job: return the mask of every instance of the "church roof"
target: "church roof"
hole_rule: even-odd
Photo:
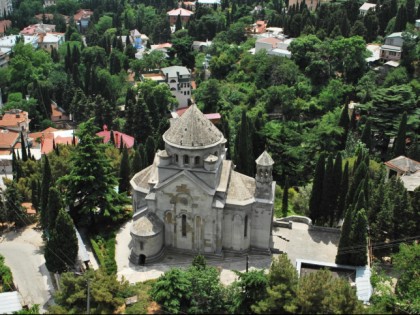
[[[246,202],[247,200],[252,201],[254,197],[256,186],[255,179],[251,177],[242,174],[235,171],[232,171],[231,173],[229,185],[227,193],[227,198],[226,202],[232,204],[240,204]]]
[[[152,171],[154,167],[154,164],[151,165],[145,168],[133,176],[132,180],[130,181],[133,183],[138,187],[148,191],[149,189],[149,184],[148,184]]]
[[[145,237],[159,234],[162,230],[162,223],[160,219],[153,213],[149,212],[147,215],[143,216],[134,222],[131,231],[134,234]]]
[[[194,103],[180,118],[176,119],[169,129],[164,133],[163,137],[164,141],[170,145],[180,148],[199,149],[211,147],[223,141],[224,139],[223,135],[217,127],[208,119],[204,115]]]
[[[254,161],[259,165],[264,166],[270,166],[274,164],[274,162],[270,155],[265,151]]]

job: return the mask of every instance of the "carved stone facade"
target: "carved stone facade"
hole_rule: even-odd
[[[266,151],[256,160],[257,166],[256,179],[234,171],[234,164],[226,159],[226,140],[221,132],[205,117],[194,104],[183,115],[172,122],[169,129],[163,136],[165,143],[165,150],[157,152],[153,164],[136,174],[132,179],[134,220],[131,232],[133,243],[130,259],[135,264],[149,263],[158,260],[166,248],[181,253],[199,254],[222,257],[226,252],[239,254],[254,251],[270,254],[271,229],[273,216],[275,182],[272,181],[272,167],[274,163]]]

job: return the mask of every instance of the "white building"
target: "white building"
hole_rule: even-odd
[[[270,37],[266,38],[260,38],[256,41],[255,46],[255,53],[256,53],[261,50],[266,50],[269,55],[281,56],[284,57],[291,58],[291,53],[288,49],[288,47],[293,39],[281,39],[274,37]]]
[[[135,264],[142,264],[159,260],[166,251],[196,255],[200,253],[209,256],[222,258],[226,253],[241,254],[252,252],[269,255],[273,215],[275,183],[272,178],[273,161],[267,152],[263,152],[256,162],[257,173],[254,178],[235,172],[233,162],[226,159],[226,140],[223,135],[203,114],[194,103],[181,117],[172,122],[170,127],[163,136],[165,150],[156,152],[154,163],[136,174],[131,180],[134,215],[131,231],[132,243],[130,261]]]
[[[19,37],[23,37],[23,40],[24,44],[28,44],[32,45],[34,49],[38,48],[38,44],[39,36],[35,34],[36,35],[15,35],[5,36],[0,38],[0,51],[6,53],[10,53],[12,48],[16,45],[17,39]]]
[[[363,16],[368,12],[368,10],[372,9],[374,12],[376,8],[376,4],[365,2],[359,9],[359,13],[362,17]]]

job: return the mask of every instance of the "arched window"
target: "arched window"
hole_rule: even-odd
[[[189,156],[188,155],[184,155],[184,159],[183,157],[184,161],[184,165],[188,165],[189,163]]]
[[[244,237],[247,237],[248,223],[248,217],[246,214],[244,221]]]
[[[215,151],[214,154],[216,156],[218,156],[218,151]]]
[[[186,229],[186,215],[182,215],[182,236],[185,237],[186,237],[187,232]]]
[[[196,155],[194,163],[195,165],[199,165],[200,163],[200,158],[201,157],[197,156]]]
[[[177,80],[174,79],[170,80],[170,83],[176,83],[176,81]]]
[[[175,162],[178,163],[178,156],[179,155],[175,154]]]

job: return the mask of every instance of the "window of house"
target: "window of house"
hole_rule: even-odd
[[[175,162],[178,163],[178,156],[179,155],[175,154]]]
[[[396,56],[396,52],[390,51],[389,54],[391,56]]]
[[[140,242],[140,250],[143,250],[144,248],[144,243],[142,242]]]
[[[187,232],[186,229],[186,215],[182,215],[182,236],[185,237],[186,237]]]
[[[189,163],[189,156],[188,155],[184,155],[184,165],[188,165]]]
[[[244,237],[247,237],[248,223],[248,216],[245,216],[244,225]]]
[[[218,151],[215,151],[214,154],[216,156],[218,156]]]
[[[201,157],[197,156],[195,158],[195,163],[193,164],[198,165],[200,164],[200,158]]]

